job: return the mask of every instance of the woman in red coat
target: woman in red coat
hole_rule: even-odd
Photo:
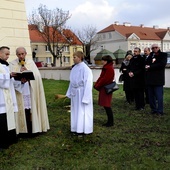
[[[104,86],[110,84],[114,79],[115,71],[114,73],[113,61],[112,57],[109,55],[107,55],[102,57],[102,63],[103,67],[100,76],[96,82],[94,86],[95,89],[99,91],[99,95],[98,104],[101,106],[103,106],[106,112],[108,120],[107,123],[106,123],[102,125],[108,127],[113,126],[114,122],[113,121],[113,112],[111,106],[112,97],[112,93],[108,94],[105,91],[105,90]]]

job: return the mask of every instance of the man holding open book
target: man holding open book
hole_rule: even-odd
[[[18,120],[17,118],[18,124],[18,129],[19,133],[24,134],[22,133],[27,133],[32,136],[32,134],[40,132],[46,132],[50,127],[49,128],[49,123],[46,105],[45,95],[44,94],[44,90],[40,73],[38,69],[33,60],[29,59],[26,58],[27,53],[25,48],[24,47],[20,47],[16,49],[16,54],[18,58],[10,62],[10,66],[11,72],[15,72],[17,76],[19,75],[23,75],[23,77],[21,77],[19,81],[21,81],[23,85],[22,93],[20,93],[16,92],[17,99],[18,103],[19,112],[18,113]],[[26,78],[23,73],[26,72],[32,72],[31,75],[33,72],[33,78],[30,77],[30,73]],[[27,71],[30,70],[32,71]]]

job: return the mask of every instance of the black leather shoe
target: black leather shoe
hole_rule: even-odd
[[[101,126],[109,127],[113,126],[113,123],[106,123]]]
[[[158,113],[154,111],[150,111],[152,112],[147,113],[153,115]]]
[[[158,116],[163,116],[165,114],[163,113],[157,113]]]
[[[84,137],[84,133],[77,133],[77,137],[80,138]]]
[[[145,109],[143,108],[137,108],[134,110],[139,111],[143,111]]]
[[[72,135],[75,136],[78,134],[75,132],[71,132]]]

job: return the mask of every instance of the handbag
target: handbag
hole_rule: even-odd
[[[124,81],[124,77],[123,74],[120,74],[118,82],[122,83],[120,82]]]
[[[116,82],[114,80],[112,83],[105,86],[104,87],[107,94],[109,94],[119,89],[119,88]]]

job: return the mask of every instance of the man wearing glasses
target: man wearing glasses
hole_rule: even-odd
[[[165,68],[167,61],[167,53],[161,52],[159,47],[158,44],[153,44],[151,48],[152,50],[148,58],[145,66],[146,72],[146,84],[148,87],[149,102],[151,110],[151,114],[154,114],[163,115],[163,87],[165,83]]]
[[[132,87],[133,93],[134,91],[135,105],[136,106],[135,110],[139,111],[144,110],[144,105],[145,105],[144,101],[144,97],[145,79],[145,62],[144,58],[140,55],[141,51],[141,49],[137,47],[135,47],[134,50],[134,54],[131,60],[130,61],[128,72],[129,72],[130,82]]]

